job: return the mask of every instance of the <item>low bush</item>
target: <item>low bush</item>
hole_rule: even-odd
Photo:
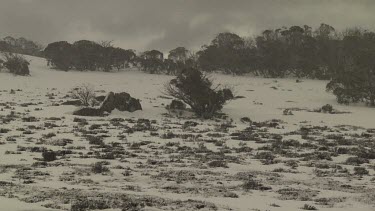
[[[17,75],[25,76],[30,75],[30,72],[29,67],[30,63],[26,60],[26,58],[20,55],[9,53],[4,53],[3,56],[3,66],[9,70],[9,72],[14,74]]]
[[[354,167],[354,174],[357,175],[361,176],[366,175],[370,174],[368,173],[370,172],[363,167]]]
[[[165,94],[175,98],[182,101],[190,106],[194,113],[200,117],[205,118],[210,118],[214,116],[218,111],[222,109],[224,104],[228,101],[234,98],[232,90],[228,88],[220,89],[219,86],[213,89],[213,81],[200,71],[194,68],[190,68],[182,71],[176,78],[171,80],[168,84],[165,85]]]
[[[304,204],[304,206],[300,209],[307,210],[316,210],[318,209],[314,206],[306,204]]]
[[[57,159],[56,156],[56,152],[52,151],[44,151],[42,154],[43,160],[47,162],[53,161]]]
[[[102,162],[97,162],[93,164],[91,168],[91,171],[96,174],[99,174],[109,172],[109,168],[105,166],[104,165]]]

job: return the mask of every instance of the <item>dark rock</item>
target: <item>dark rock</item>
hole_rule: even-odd
[[[115,109],[117,109],[121,111],[126,111],[133,112],[137,110],[142,110],[142,107],[139,100],[132,97],[127,93],[126,92],[116,93],[110,92],[106,97],[102,96],[97,97],[96,100],[98,101],[102,101],[100,108],[90,108],[88,107],[82,108],[74,112],[73,115],[86,116],[102,116],[106,112],[110,113]],[[71,104],[75,104],[72,101]]]
[[[80,106],[81,105],[81,101],[79,100],[69,100],[67,101],[62,103],[62,105],[69,105]]]
[[[103,110],[95,108],[83,107],[85,108],[81,108],[73,112],[73,115],[84,116],[103,116],[104,112]]]
[[[131,98],[130,99],[128,105],[128,110],[129,112],[133,112],[137,110],[142,110],[142,109],[139,99]]]
[[[127,93],[126,92],[116,93],[110,92],[106,97],[99,108],[103,111],[109,112],[109,113],[115,109],[117,109],[120,111],[126,111],[133,112],[137,110],[142,110],[142,107],[139,100],[132,97]]]
[[[179,110],[185,110],[186,108],[186,104],[181,101],[177,100],[172,100],[172,103],[171,101],[170,105],[167,106],[168,109]]]
[[[104,95],[100,96],[96,96],[95,99],[100,102],[103,102],[105,100],[106,96],[102,96]]]
[[[102,103],[100,107],[101,110],[105,111],[110,112],[115,109],[115,101],[114,97],[116,95],[112,92],[110,92],[106,97]]]
[[[128,111],[129,106],[131,99],[131,98],[130,94],[123,92],[121,93],[115,93],[114,97],[115,101],[114,102],[115,108],[116,108],[121,111]]]

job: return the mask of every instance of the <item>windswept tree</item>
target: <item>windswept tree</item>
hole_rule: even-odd
[[[168,75],[174,75],[182,71],[182,69],[186,68],[190,63],[189,59],[190,53],[185,47],[178,47],[170,51],[169,52],[168,57],[169,58],[164,60],[164,67]]]
[[[138,64],[143,71],[153,74],[155,73],[159,73],[163,68],[163,64],[164,58],[163,53],[157,50],[153,50],[149,51],[146,51],[141,54],[138,58]]]
[[[96,53],[98,58],[97,65],[96,63],[96,68],[101,69],[106,72],[110,71],[113,67],[113,61],[112,63],[113,54],[115,49],[113,46],[113,41],[101,41],[97,42],[101,47],[102,48],[98,48]]]
[[[104,51],[104,47],[103,47],[99,44],[95,42],[87,40],[82,40],[74,42],[72,46],[74,50],[74,62],[73,62],[76,69],[81,70],[89,70],[94,71],[101,67]]]
[[[317,63],[320,69],[320,75],[319,79],[330,79],[332,71],[338,67],[335,67],[337,58],[337,54],[339,50],[339,46],[342,40],[340,40],[334,27],[324,23],[322,23],[319,28],[315,30],[314,35],[314,39],[316,40],[317,56],[316,58],[318,59]]]
[[[315,37],[319,38],[320,39],[331,40],[336,38],[337,34],[335,28],[327,24],[323,23],[322,22],[318,29],[316,29],[314,33],[315,33]]]
[[[176,75],[174,74],[178,73],[181,68],[184,68],[184,64],[180,62],[175,62],[174,60],[170,59],[165,59],[163,62],[163,68],[166,72],[167,75]]]
[[[210,118],[214,116],[217,112],[223,108],[223,105],[234,97],[231,89],[226,88],[222,89],[218,86],[214,85],[212,80],[209,79],[205,74],[198,70],[193,68],[189,68],[183,70],[176,78],[171,80],[168,84],[165,85],[165,93],[177,99],[182,101],[190,106],[194,113],[203,118]]]
[[[133,50],[125,50],[121,48],[114,48],[112,51],[111,58],[111,62],[114,67],[118,70],[125,68],[130,67],[130,63],[131,65],[134,61],[136,57],[135,51]]]
[[[180,62],[185,63],[188,58],[189,51],[184,47],[178,47],[170,51],[169,52],[168,59],[170,59],[177,63],[178,62]]]
[[[71,44],[65,41],[60,41],[58,42],[51,43],[44,49],[43,53],[46,59],[47,59],[48,65],[50,65],[58,69],[67,71],[67,70],[71,69],[74,57],[75,57],[73,48]]]
[[[30,66],[29,60],[28,62],[24,56],[12,53],[2,53],[3,59],[0,59],[0,67],[2,66],[9,70],[9,72],[14,74],[17,75],[26,76],[30,75],[29,64]]]
[[[332,80],[328,83],[327,88],[328,91],[332,91],[336,96],[339,103],[364,102],[375,107],[375,33],[359,29],[355,29],[347,31],[340,46],[338,54],[337,64],[334,71]]]
[[[247,49],[245,44],[245,40],[239,36],[233,33],[226,32],[218,34],[212,41],[210,45],[206,45],[202,47],[202,50],[198,52],[198,61],[200,68],[206,71],[213,71],[218,70],[227,73],[235,74],[239,74],[244,73],[248,66],[247,60],[249,55],[248,49]]]
[[[258,55],[259,73],[264,76],[269,77],[283,77],[287,74],[288,66],[288,55],[287,50],[285,43],[282,38],[282,32],[281,28],[276,30],[267,30],[263,31],[262,35],[256,38],[256,43]]]
[[[211,45],[217,47],[217,48],[230,49],[241,49],[243,48],[245,43],[244,39],[239,36],[236,34],[228,32],[224,32],[226,33],[220,33],[211,41]]]

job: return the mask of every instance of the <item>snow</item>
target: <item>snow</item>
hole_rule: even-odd
[[[295,79],[273,79],[244,76],[232,76],[217,74],[210,75],[217,83],[233,87],[236,95],[245,97],[229,102],[222,111],[240,128],[246,127],[239,119],[246,116],[255,121],[262,121],[277,119],[284,121],[282,132],[293,131],[304,125],[328,126],[347,125],[368,128],[375,128],[375,114],[374,109],[361,104],[348,106],[337,104],[334,94],[324,91],[327,81],[307,80],[297,83]],[[165,118],[163,114],[168,112],[164,107],[170,100],[157,97],[163,95],[163,85],[174,77],[170,76],[148,74],[133,70],[117,72],[93,72],[63,71],[53,70],[46,66],[46,62],[43,58],[27,57],[31,62],[31,77],[14,76],[8,73],[0,72],[0,90],[4,90],[0,95],[1,102],[32,102],[36,99],[43,99],[42,111],[30,110],[29,114],[38,118],[55,117],[64,117],[63,124],[72,124],[74,106],[52,106],[49,100],[41,97],[48,93],[57,92],[63,95],[68,93],[72,88],[84,84],[91,84],[99,91],[96,95],[105,95],[108,91],[120,92],[124,91],[141,100],[143,110],[131,113],[127,112],[114,111],[106,120],[117,117],[126,118],[146,118],[160,122]],[[131,180],[128,184],[135,184],[148,191],[144,193],[137,193],[164,197],[182,200],[186,198],[212,202],[218,205],[236,210],[253,210],[251,209],[289,211],[303,206],[307,202],[301,201],[288,201],[276,199],[276,193],[266,192],[247,193],[237,198],[205,197],[195,196],[188,194],[163,193],[153,184],[149,184],[146,178],[140,176]],[[27,144],[23,143],[0,145],[0,165],[20,165],[33,163],[35,158],[27,154],[18,154],[3,156],[7,150],[16,151],[18,145]],[[14,198],[8,198],[0,197],[0,210],[9,211],[52,211],[53,209],[43,208],[39,203],[33,204],[22,202]],[[272,171],[276,166],[265,166],[253,161],[250,166],[229,163],[229,169],[219,169],[218,171],[229,174],[241,171]],[[335,211],[340,210],[351,210],[372,211],[375,207],[355,201],[350,200],[336,207],[330,208],[320,207],[319,210]],[[86,177],[100,183],[107,182],[106,187],[98,187],[109,189],[124,185],[123,183],[118,184],[121,174],[113,170],[114,178],[111,182],[107,176],[98,176]],[[57,188],[70,187],[64,183],[55,178],[36,184],[34,186]],[[330,114],[305,111],[317,109],[327,104],[331,104],[335,109],[349,113],[339,114]],[[84,143],[76,141],[77,137],[68,130],[61,129],[56,137],[75,139],[73,146],[85,146]],[[148,135],[129,135],[127,138],[129,142],[135,142],[146,139],[152,141],[156,144],[161,141]],[[81,159],[73,157],[67,162],[81,166],[86,166],[96,161],[96,159]],[[305,175],[291,174],[288,180],[301,180],[301,186],[312,178]],[[50,173],[54,176],[62,175],[65,171],[70,170],[63,167],[52,167]],[[293,110],[293,115],[283,115],[283,110],[287,108],[307,109],[298,111]],[[7,180],[12,176],[7,173],[0,173],[0,181]],[[111,134],[115,136],[106,139],[107,143],[118,141],[117,134]],[[240,141],[232,141],[226,144],[231,147],[237,146]],[[89,187],[82,185],[71,185],[75,188],[88,189]],[[13,95],[7,94],[11,90],[24,90]],[[347,157],[336,157],[334,161],[343,162]],[[87,117],[91,121],[101,122],[101,118]],[[208,122],[201,127],[212,127],[213,122]],[[270,203],[276,203],[282,207],[270,207]],[[118,162],[113,162],[112,166],[125,164]],[[308,172],[309,170],[302,166],[299,170]],[[247,145],[256,148],[256,144],[252,142]],[[24,111],[28,108],[17,108],[17,111]],[[54,130],[44,130],[43,135]],[[197,143],[185,143],[194,147]],[[40,134],[30,135],[36,139]],[[58,149],[58,147],[47,146],[51,149]],[[128,163],[136,162],[128,158]],[[149,208],[149,210],[159,210],[156,208]],[[10,135],[19,133],[12,131]],[[331,191],[331,195],[337,193]],[[4,110],[2,114],[7,114]]]
[[[210,76],[218,82],[216,83],[233,87],[237,95],[247,97],[230,102],[222,111],[227,114],[234,120],[238,122],[241,117],[248,116],[253,120],[257,121],[275,119],[281,119],[287,122],[291,125],[300,123],[306,120],[309,124],[318,125],[323,123],[330,126],[335,125],[353,125],[361,127],[372,128],[375,124],[375,114],[374,109],[363,105],[341,105],[337,103],[333,94],[325,91],[325,87],[328,81],[318,80],[305,80],[301,83],[296,83],[296,79],[269,79],[245,76],[232,76],[226,75],[214,74]],[[0,73],[0,89],[6,90],[15,89],[19,89],[26,90],[31,93],[35,93],[39,90],[47,91],[55,88],[61,92],[68,91],[77,86],[84,84],[90,84],[99,90],[110,90],[116,92],[125,91],[142,100],[143,111],[139,111],[134,113],[115,113],[114,116],[146,117],[151,118],[156,117],[160,118],[165,111],[160,103],[150,102],[150,100],[158,96],[163,95],[163,87],[165,83],[172,79],[172,76],[148,74],[137,71],[105,72],[85,72],[71,71],[67,72],[63,71],[53,70],[46,66],[46,62],[43,58],[28,57],[31,62],[31,77],[14,76],[7,73]],[[326,104],[330,104],[340,111],[351,112],[350,114],[340,115],[330,115],[311,112],[302,112],[294,111],[292,116],[286,116],[282,114],[282,109],[287,108],[301,108],[314,109],[319,108]],[[61,115],[61,112],[53,109],[48,112],[55,112]],[[262,105],[257,104],[253,102],[262,103]],[[276,87],[276,90],[270,87]]]

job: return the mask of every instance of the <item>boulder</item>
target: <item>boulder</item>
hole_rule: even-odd
[[[128,104],[128,110],[129,112],[133,112],[137,110],[142,110],[142,107],[139,100],[140,99],[130,98]]]
[[[102,116],[104,115],[104,111],[100,109],[96,108],[84,107],[85,108],[81,108],[73,112],[73,115],[84,116]]]
[[[107,96],[100,95],[102,96],[96,96],[95,99],[100,102],[104,101],[106,97]]]
[[[109,112],[109,113],[115,109],[117,109],[120,111],[126,111],[133,112],[137,110],[142,110],[142,107],[139,100],[132,97],[127,93],[126,92],[116,93],[110,92],[106,97],[99,108],[103,111]]]
[[[115,96],[113,92],[109,92],[108,94],[102,103],[100,107],[101,110],[105,111],[110,112],[115,109]]]
[[[116,108],[120,111],[131,111],[129,110],[129,106],[131,99],[131,98],[130,94],[123,92],[121,93],[115,93],[114,96],[114,102],[115,108]],[[134,111],[133,109],[132,113]]]
[[[172,100],[171,104],[170,102],[170,105],[167,106],[168,109],[175,110],[185,110],[186,108],[186,104],[181,101],[177,100]]]
[[[67,105],[80,106],[82,104],[80,100],[69,100],[64,102],[60,105]]]

